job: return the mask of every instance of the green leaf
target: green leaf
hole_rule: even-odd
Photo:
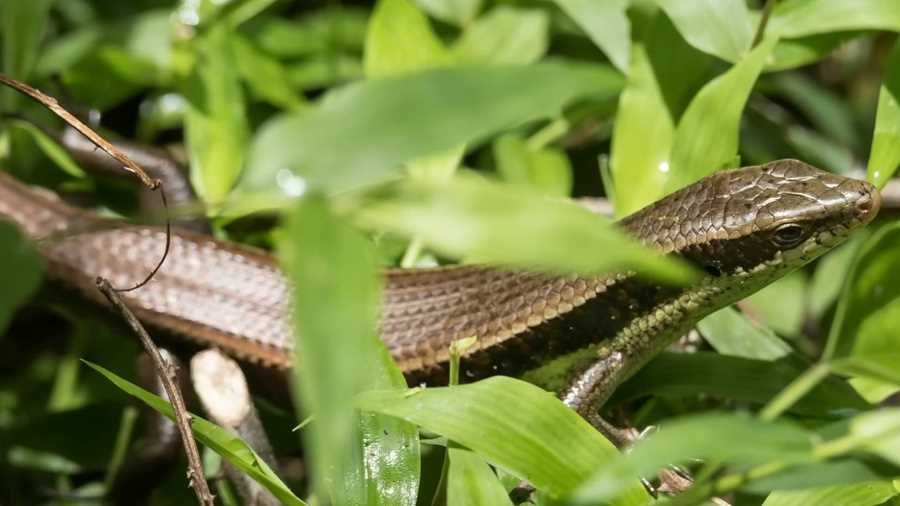
[[[691,416],[668,422],[657,432],[635,443],[631,451],[603,463],[599,469],[579,490],[575,497],[581,502],[592,504],[615,497],[622,492],[624,485],[641,476],[649,476],[664,466],[697,458],[744,465],[762,464],[772,460],[804,460],[811,449],[811,437],[804,430],[785,423],[766,423],[742,414],[723,414],[711,413]]]
[[[790,347],[767,327],[757,326],[744,315],[732,307],[726,307],[706,317],[698,323],[697,328],[710,345],[721,354],[754,359],[767,360],[774,360],[782,357],[790,353]]]
[[[192,413],[190,423],[192,431],[197,440],[223,457],[231,464],[255,480],[268,490],[284,504],[300,506],[307,504],[294,495],[267,464],[243,441],[224,429]],[[118,388],[174,421],[174,413],[170,403],[155,395],[125,380],[101,366],[88,362],[84,363],[105,377]]]
[[[815,34],[853,30],[881,30],[900,31],[900,10],[894,0],[860,0],[849,2],[842,0],[792,0],[779,3],[774,9],[766,32],[784,38],[795,38]]]
[[[252,38],[257,45],[265,52],[276,57],[285,59],[314,56],[334,52],[358,52],[363,48],[369,16],[369,11],[359,8],[332,4],[326,7],[315,9],[298,20],[291,20],[280,17],[265,17],[259,21],[257,29]]]
[[[17,227],[0,217],[0,249],[3,253],[3,262],[0,262],[0,277],[3,281],[4,288],[0,291],[0,335],[2,335],[17,308],[38,291],[43,275],[43,270],[39,254],[32,244],[25,239]]]
[[[510,134],[499,137],[495,140],[493,146],[493,153],[497,170],[505,181],[524,188],[531,188],[546,195],[563,197],[569,196],[572,188],[572,169],[565,152],[551,148],[542,148],[532,149],[525,140],[520,137]]]
[[[35,64],[34,73],[36,78],[43,79],[62,72],[66,70],[83,58],[96,47],[101,37],[102,31],[97,25],[87,25],[62,35],[48,42],[39,59]]]
[[[473,261],[527,267],[553,271],[593,273],[607,272],[628,266],[675,281],[683,281],[691,277],[692,272],[684,264],[676,264],[638,245],[615,228],[610,221],[594,214],[571,201],[547,198],[531,192],[517,191],[509,186],[490,182],[479,178],[460,175],[448,182],[410,181],[388,186],[372,193],[357,213],[357,219],[366,225],[382,230],[417,237],[439,252]]]
[[[506,377],[498,376],[462,386],[431,388],[405,394],[401,392],[368,392],[358,397],[357,404],[361,409],[399,417],[417,424],[425,429],[442,435],[470,449],[491,463],[531,483],[539,489],[560,496],[573,490],[600,465],[618,455],[617,450],[583,419],[551,393],[525,382]],[[620,484],[623,490],[627,489],[631,497],[650,498],[634,478]]]
[[[867,167],[868,179],[881,189],[894,174],[900,164],[900,101],[900,55],[900,42],[896,42],[885,64],[885,74],[880,90],[871,150]]]
[[[795,336],[800,333],[805,313],[805,301],[807,277],[802,271],[796,271],[788,274],[768,285],[749,297],[747,301],[751,314],[755,314],[760,321],[764,322],[770,328],[781,335],[790,336]]]
[[[674,136],[674,123],[643,44],[637,43],[632,46],[631,65],[626,86],[619,98],[618,110],[612,136],[611,165],[616,197],[615,208],[617,216],[627,216],[659,198],[662,194],[669,167],[669,158]]]
[[[757,404],[763,404],[769,401],[804,371],[807,365],[792,357],[786,357],[776,361],[758,360],[714,354],[709,352],[699,352],[691,354],[662,353],[642,369],[632,378],[619,387],[611,399],[610,404],[618,403],[651,395],[673,398],[713,397]],[[791,412],[812,416],[830,416],[847,409],[864,410],[870,406],[842,379],[830,376],[790,408]]]
[[[843,506],[847,505],[858,506],[878,506],[899,493],[890,481],[878,481],[846,485],[832,486],[813,489],[793,491],[776,491],[769,495],[762,506]]]
[[[198,195],[206,202],[213,205],[221,203],[228,194],[240,175],[244,160],[248,130],[243,94],[233,56],[230,31],[223,23],[212,28],[196,43],[198,61],[187,98],[189,105],[185,119],[186,135],[191,161],[191,180]]]
[[[469,25],[452,47],[451,52],[456,61],[469,64],[500,65],[521,65],[537,62],[546,52],[548,45],[548,29],[549,21],[545,12],[534,9],[518,9],[506,6],[498,6]]]
[[[602,1],[588,0],[553,0],[557,5],[575,22],[606,55],[614,66],[622,72],[627,72],[629,68],[629,59],[631,40],[631,26],[625,11],[628,6],[628,0],[606,0]]]
[[[234,62],[238,72],[254,94],[276,106],[291,110],[295,110],[304,106],[304,99],[290,87],[286,69],[279,61],[255,47],[253,43],[246,38],[235,34],[232,38],[232,48],[234,52]]]
[[[104,110],[118,104],[147,86],[156,86],[160,84],[158,70],[154,63],[131,54],[119,47],[103,44],[89,52],[87,57],[63,72],[62,80],[73,97],[82,103]]]
[[[810,64],[819,61],[850,40],[860,37],[861,32],[837,32],[817,34],[795,39],[783,39],[778,42],[765,66],[765,71],[770,72],[790,69]]]
[[[48,136],[45,132],[30,122],[21,120],[10,120],[7,124],[28,133],[43,153],[61,169],[70,175],[79,178],[87,177],[85,173],[71,157],[66,150],[53,139]]]
[[[418,443],[413,426],[367,415],[363,415],[362,434],[358,433],[358,416],[353,405],[353,395],[365,389],[403,385],[402,379],[377,336],[376,313],[379,302],[380,284],[372,245],[354,230],[334,216],[323,197],[309,196],[300,200],[288,219],[286,239],[279,244],[279,253],[295,286],[304,287],[294,293],[296,326],[295,393],[306,415],[315,414],[315,422],[303,431],[311,461],[317,493],[337,504],[365,504],[367,498],[387,504],[414,504],[418,481]],[[396,486],[390,491],[382,491],[378,479],[391,479]]]
[[[846,283],[853,263],[866,234],[857,234],[845,243],[823,257],[816,265],[816,269],[809,284],[806,299],[810,315],[816,318],[822,318],[827,310],[837,301],[842,289]]]
[[[380,77],[406,73],[410,71],[442,66],[449,62],[449,55],[443,44],[433,31],[426,16],[409,0],[379,0],[370,19],[367,33],[363,63],[365,75],[369,77]]]
[[[512,506],[509,496],[497,477],[485,461],[480,457],[467,450],[456,448],[447,448],[450,462],[447,485],[447,506]]]
[[[670,176],[666,184],[667,191],[674,191],[711,173],[733,162],[738,152],[739,127],[743,109],[756,80],[775,43],[775,39],[766,39],[725,73],[706,84],[692,100],[677,127],[671,159]]]
[[[782,96],[805,116],[815,128],[816,133],[821,132],[831,144],[837,143],[853,148],[858,148],[862,142],[852,107],[848,101],[822,84],[799,73],[783,73],[773,77],[767,82],[774,87],[774,93]],[[845,171],[849,167],[836,167],[841,171]]]
[[[745,0],[696,0],[687,2],[678,0],[658,0],[659,5],[674,23],[687,42],[698,49],[728,61],[738,61],[750,47],[754,32]]]
[[[2,22],[2,49],[3,73],[11,77],[21,80],[28,80],[37,60],[39,48],[43,37],[52,0],[4,0],[0,6],[0,22]],[[10,90],[4,88],[5,106],[11,110],[15,101],[19,99],[19,95]]]
[[[481,140],[499,131],[528,121],[558,115],[563,106],[576,98],[588,96],[609,97],[621,88],[621,77],[603,65],[581,65],[557,63],[545,63],[522,67],[437,69],[411,75],[372,80],[343,87],[327,97],[307,114],[283,115],[262,126],[252,146],[247,170],[242,183],[244,191],[275,191],[277,175],[290,168],[309,186],[337,192],[372,184],[389,177],[406,161]]]
[[[425,10],[432,16],[443,21],[460,26],[465,26],[474,20],[481,8],[484,0],[416,0],[418,5]]]
[[[900,408],[886,408],[881,410],[863,414],[853,418],[850,424],[851,435],[857,437],[861,447],[895,464],[900,466]]]

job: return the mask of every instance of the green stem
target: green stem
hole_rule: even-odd
[[[786,387],[763,408],[758,414],[758,418],[765,421],[772,421],[776,419],[783,413],[792,406],[827,377],[830,372],[830,367],[827,363],[820,362],[807,370]]]
[[[758,27],[750,48],[755,48],[762,40],[775,3],[778,0],[766,0]]]

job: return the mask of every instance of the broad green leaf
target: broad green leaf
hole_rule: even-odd
[[[2,22],[2,51],[3,73],[11,77],[21,80],[28,80],[37,60],[39,47],[43,37],[52,0],[4,0],[0,6],[0,22]],[[19,95],[12,90],[4,89],[3,94],[5,106],[11,109],[15,100],[19,100]]]
[[[433,388],[412,392],[368,392],[358,397],[357,404],[361,409],[403,418],[466,447],[493,464],[531,483],[539,489],[558,496],[571,492],[599,466],[613,459],[619,452],[583,419],[551,393],[525,382],[502,376],[497,376],[467,385]],[[635,478],[620,483],[621,490],[628,490],[630,497],[650,498]]]
[[[674,191],[711,173],[733,162],[738,152],[738,142],[740,121],[745,104],[760,72],[776,41],[767,38],[725,73],[706,84],[692,100],[677,127],[671,159],[671,167],[666,185],[667,191]]]
[[[805,313],[805,301],[807,277],[803,271],[797,271],[788,274],[765,287],[749,297],[746,301],[752,314],[756,315],[757,319],[763,322],[770,328],[781,335],[788,336],[795,336],[800,333]]]
[[[447,485],[447,506],[512,506],[509,496],[497,477],[485,461],[477,455],[467,450],[456,448],[447,448],[450,461]]]
[[[540,148],[532,149],[525,140],[509,133],[494,140],[493,151],[496,168],[504,180],[518,186],[535,190],[546,195],[563,197],[570,195],[572,187],[572,169],[565,152],[551,148]]]
[[[284,115],[268,122],[260,128],[252,147],[247,170],[242,183],[244,191],[276,192],[276,179],[281,171],[291,170],[310,187],[336,192],[368,185],[389,178],[404,162],[483,139],[503,129],[541,118],[556,116],[567,103],[587,96],[610,97],[621,88],[621,77],[607,66],[569,64],[557,62],[518,67],[437,69],[409,75],[371,80],[346,86],[328,95],[321,104],[304,114]]]
[[[790,352],[790,347],[767,327],[757,326],[744,315],[732,307],[726,307],[706,317],[698,323],[697,328],[710,345],[721,354],[754,359],[767,360],[775,360],[786,355]]]
[[[885,64],[885,73],[880,91],[875,124],[868,164],[868,179],[881,189],[894,174],[900,164],[900,101],[900,55],[900,42],[896,43]]]
[[[687,42],[698,49],[728,61],[738,61],[750,47],[753,31],[747,6],[745,0],[697,0],[691,1],[669,0],[657,0],[659,5],[674,23]]]
[[[757,465],[773,460],[804,460],[812,448],[810,435],[798,427],[785,423],[768,423],[740,414],[725,414],[711,413],[691,416],[671,421],[660,427],[659,431],[636,443],[629,452],[607,460],[579,490],[575,497],[581,502],[592,504],[615,497],[622,492],[624,485],[641,476],[649,476],[666,465],[684,462],[696,458],[707,459],[719,462],[746,465]]]
[[[78,178],[82,178],[86,176],[85,172],[81,169],[64,148],[51,138],[42,130],[30,122],[19,120],[12,120],[7,123],[13,127],[19,129],[28,133],[43,153],[61,169],[70,175]]]
[[[778,42],[765,66],[765,71],[770,72],[795,68],[813,63],[826,57],[839,47],[850,40],[861,36],[861,32],[837,32],[835,33],[824,33],[793,39],[783,39]]]
[[[466,26],[474,20],[482,6],[484,0],[416,0],[417,4],[437,19],[460,26]]]
[[[777,4],[774,9],[766,32],[782,38],[795,38],[815,34],[853,30],[883,30],[900,31],[900,10],[894,0],[858,0],[850,2],[843,0],[788,0]]]
[[[361,8],[332,4],[326,7],[316,9],[296,20],[291,20],[280,17],[266,17],[260,20],[252,39],[266,53],[283,59],[320,55],[331,52],[358,52],[363,48],[370,12]]]
[[[626,216],[654,201],[662,195],[669,168],[669,158],[674,136],[674,123],[643,44],[637,43],[632,46],[631,64],[625,88],[620,96],[616,121],[613,127],[610,163],[615,187],[615,208],[617,216]]]
[[[895,312],[900,299],[900,223],[894,222],[878,230],[862,245],[840,299],[824,355],[826,359],[846,356],[850,354],[884,352],[899,349],[892,326],[883,327],[890,324],[887,312]]]
[[[900,408],[884,408],[884,409],[863,414],[852,419],[850,425],[851,434],[858,438],[859,446],[895,464],[900,466]]]
[[[267,464],[243,441],[224,429],[196,415],[191,415],[190,423],[193,434],[199,442],[210,448],[267,489],[284,504],[289,505],[302,506],[307,504],[296,497]],[[124,392],[134,397],[168,418],[174,420],[174,413],[170,403],[155,395],[125,380],[101,366],[87,362],[87,365],[102,375]]]
[[[229,193],[240,175],[244,160],[248,130],[244,100],[232,50],[231,33],[227,27],[221,24],[209,30],[196,44],[198,61],[187,95],[189,106],[185,120],[186,136],[191,162],[191,181],[198,195],[206,202],[213,205],[221,203]]]
[[[809,367],[801,361],[789,356],[776,361],[758,360],[701,352],[690,354],[668,353],[664,352],[644,367],[631,379],[618,388],[610,400],[611,404],[627,401],[649,395],[674,398],[694,398],[698,396],[708,396],[761,405],[769,401]],[[817,386],[797,403],[791,406],[790,412],[812,416],[829,416],[847,409],[865,410],[869,405],[842,379],[831,376]]]
[[[742,490],[754,494],[766,494],[775,491],[796,491],[809,490],[812,494],[816,494],[816,490],[825,487],[838,487],[870,483],[874,481],[886,481],[896,475],[900,468],[871,457],[859,458],[858,454],[819,462],[809,463],[782,470],[776,474],[752,481],[742,486]],[[843,506],[847,503],[837,503],[837,505]]]
[[[767,497],[762,506],[878,506],[899,493],[889,481],[878,481],[846,485],[832,486],[806,490],[788,491],[780,491],[774,492]]]
[[[501,65],[520,65],[534,63],[541,59],[548,47],[548,29],[549,21],[544,11],[533,9],[519,9],[506,6],[498,6],[476,20],[467,27],[451,49],[455,61],[468,64]]]
[[[3,288],[0,292],[0,335],[5,330],[17,308],[35,294],[40,285],[43,275],[43,269],[38,252],[22,235],[16,226],[0,217],[0,249],[3,253],[3,260],[0,264],[0,277],[3,281]]]
[[[575,22],[606,55],[614,66],[622,72],[628,72],[631,40],[631,29],[630,22],[625,12],[629,2],[625,0],[553,0]]]
[[[289,83],[286,69],[279,61],[255,47],[251,41],[244,37],[235,34],[232,38],[232,48],[234,52],[234,62],[238,72],[255,95],[276,106],[291,110],[295,110],[304,106],[304,101],[298,93],[292,89]]]
[[[380,77],[406,73],[410,71],[445,65],[449,60],[448,54],[441,41],[433,31],[426,16],[419,10],[411,0],[379,0],[370,19],[367,33],[363,63],[365,75],[369,77]]]
[[[323,197],[309,196],[300,200],[288,219],[287,236],[280,244],[280,256],[294,285],[303,288],[294,292],[296,329],[295,394],[306,415],[315,414],[315,420],[303,433],[312,463],[313,477],[319,494],[337,504],[365,504],[368,497],[375,504],[414,504],[418,481],[418,444],[415,429],[407,425],[367,414],[362,415],[362,434],[358,432],[359,414],[354,410],[353,395],[367,388],[381,388],[402,385],[402,381],[376,333],[376,313],[379,301],[380,283],[371,244],[355,231],[334,216]],[[390,479],[395,486],[390,490],[381,490],[379,479]]]
[[[472,261],[537,268],[543,270],[570,272],[606,272],[627,266],[673,280],[685,281],[692,274],[685,265],[673,263],[651,251],[637,245],[614,227],[609,220],[598,216],[571,201],[549,198],[475,177],[460,175],[448,182],[410,181],[390,185],[370,194],[355,216],[361,223],[382,230],[420,238],[436,251]]]

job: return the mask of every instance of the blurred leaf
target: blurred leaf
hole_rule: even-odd
[[[664,466],[697,458],[720,462],[747,465],[762,464],[772,460],[805,459],[811,449],[811,437],[803,430],[790,424],[763,422],[742,414],[723,414],[713,413],[690,416],[667,422],[659,431],[642,440],[637,441],[630,452],[604,462],[587,482],[581,486],[576,496],[580,502],[592,504],[615,497],[623,490],[623,485],[641,476],[649,476]]]
[[[331,86],[362,78],[363,74],[362,64],[359,58],[347,55],[337,54],[307,59],[299,63],[290,64],[286,65],[287,77],[291,86],[304,90],[317,89]]]
[[[497,138],[493,145],[493,153],[497,170],[504,180],[521,187],[534,189],[543,194],[562,197],[570,195],[572,186],[572,169],[565,152],[551,148],[531,149],[523,138],[509,134]]]
[[[800,110],[815,128],[817,132],[824,134],[829,142],[836,142],[854,149],[859,147],[862,141],[858,132],[853,110],[851,104],[825,86],[801,74],[795,73],[782,73],[772,77],[771,83],[775,86],[775,92],[781,95],[794,107]]]
[[[122,45],[124,49],[132,55],[155,65],[157,75],[166,74],[170,71],[172,54],[173,27],[171,10],[167,8],[144,12],[130,18]],[[166,79],[157,77],[161,81]]]
[[[807,489],[815,497],[820,487],[841,487],[870,483],[877,480],[885,480],[895,476],[900,469],[882,460],[866,456],[856,455],[798,466],[782,471],[776,474],[749,483],[741,488],[748,493],[764,494],[776,491],[799,491]],[[837,506],[844,506],[848,503],[823,503]],[[836,495],[841,493],[835,490]]]
[[[106,110],[139,92],[143,88],[160,84],[158,70],[153,62],[137,57],[118,47],[102,44],[90,52],[86,58],[64,71],[61,79],[73,97],[87,106],[91,106],[101,110]]]
[[[0,217],[0,249],[3,253],[3,262],[0,262],[0,277],[3,281],[4,288],[0,291],[0,336],[6,328],[16,309],[38,291],[43,275],[43,269],[39,254],[32,244],[25,239],[17,227],[4,219]]]
[[[663,352],[619,388],[610,400],[610,405],[650,395],[675,398],[686,398],[706,396],[758,404],[766,403],[805,370],[806,364],[792,357],[785,357],[776,361],[756,360],[704,352],[688,354]],[[790,412],[812,416],[832,416],[838,412],[849,409],[865,409],[869,406],[845,381],[832,376],[821,383],[806,396],[790,408]]]
[[[228,194],[240,175],[245,154],[248,131],[244,100],[232,49],[230,29],[221,24],[209,30],[202,39],[197,41],[198,62],[191,81],[188,97],[189,107],[185,118],[186,136],[191,162],[191,181],[198,195],[206,202],[213,205],[221,203]]]
[[[53,0],[4,0],[0,5],[0,22],[2,22],[2,49],[3,73],[16,79],[28,81],[37,59],[39,47],[43,38],[50,7]],[[17,93],[4,88],[3,95],[6,108],[12,109],[15,100],[20,99]]]
[[[879,481],[827,487],[806,490],[773,492],[766,499],[762,506],[876,506],[899,494],[890,481]]]
[[[512,506],[509,496],[497,477],[485,461],[480,457],[467,450],[456,448],[448,448],[450,463],[447,485],[447,506]]]
[[[266,53],[282,58],[293,58],[320,55],[331,52],[358,51],[362,49],[367,28],[368,11],[358,8],[333,4],[327,7],[314,10],[299,20],[289,20],[279,17],[268,17],[261,21],[252,39]]]
[[[231,464],[252,478],[278,498],[283,504],[301,506],[306,504],[294,495],[267,464],[243,441],[224,429],[202,418],[191,414],[190,425],[193,433],[197,440],[223,457]],[[136,398],[173,421],[174,413],[170,403],[155,395],[127,381],[101,366],[87,362],[87,365],[102,375],[124,392]]]
[[[418,444],[415,429],[409,425],[368,415],[363,416],[363,434],[357,432],[358,415],[353,406],[353,395],[364,389],[403,385],[402,378],[391,361],[376,333],[376,309],[379,303],[380,284],[372,247],[363,237],[332,215],[324,198],[312,196],[300,200],[290,217],[287,227],[289,240],[280,242],[280,255],[295,286],[304,287],[294,293],[296,334],[295,394],[306,415],[315,414],[315,422],[303,431],[311,457],[317,493],[335,504],[365,504],[367,498],[389,504],[415,504],[415,493],[418,488]],[[383,484],[377,480],[388,478],[395,486],[392,491],[382,490]]]
[[[613,128],[611,152],[611,166],[616,195],[615,204],[616,215],[622,217],[632,213],[661,197],[669,165],[669,157],[674,135],[674,124],[643,44],[637,43],[632,46],[631,67],[625,88],[619,98],[618,110]]]
[[[427,18],[410,0],[379,0],[369,22],[363,62],[364,71],[367,77],[380,77],[401,74],[414,70],[419,70],[445,65],[448,61],[448,54],[441,41],[432,30]]]
[[[868,165],[868,179],[881,189],[894,174],[900,164],[900,105],[898,101],[900,97],[900,42],[896,42],[885,64],[885,73],[880,91],[876,119]]]
[[[29,122],[21,120],[12,120],[6,123],[14,128],[19,129],[29,134],[41,151],[61,169],[70,175],[77,178],[82,178],[87,177],[85,173],[71,157],[66,150],[53,139],[48,136],[45,132],[33,124]]]
[[[809,163],[830,171],[838,173],[845,173],[855,165],[854,153],[845,146],[837,143],[832,139],[804,126],[795,124],[784,127],[785,141],[797,153],[800,158],[805,160]]]
[[[629,2],[625,0],[606,0],[602,1],[588,0],[553,0],[557,5],[574,21],[607,56],[612,64],[618,69],[624,73],[628,71],[631,40],[631,31],[630,22],[625,12]]]
[[[97,45],[101,38],[102,31],[97,25],[87,25],[50,40],[41,54],[41,58],[36,62],[34,72],[36,78],[43,79],[62,72],[68,69],[89,54]]]
[[[766,39],[726,72],[705,85],[690,103],[676,129],[675,140],[671,157],[671,168],[666,186],[667,192],[673,191],[693,182],[733,162],[738,152],[739,127],[743,109],[765,61],[775,43],[775,39]]]
[[[770,328],[781,335],[790,336],[796,336],[800,334],[805,312],[805,300],[807,277],[802,271],[794,271],[777,280],[750,296],[746,301],[759,320],[763,321]]]
[[[304,107],[304,102],[299,94],[294,91],[290,85],[286,70],[280,62],[257,48],[246,38],[235,34],[232,38],[232,46],[234,61],[237,71],[250,88],[256,95],[274,105],[289,110],[294,110]]]
[[[731,307],[727,307],[705,317],[697,325],[698,330],[712,347],[721,354],[754,359],[773,360],[783,357],[790,352],[790,347],[767,327],[754,325],[744,314]]]
[[[878,324],[887,323],[882,316],[900,301],[900,222],[894,222],[883,227],[869,237],[861,247],[840,299],[823,358],[828,359],[845,356],[859,352],[870,353],[900,349],[892,328],[883,328]]]
[[[545,63],[525,67],[437,69],[411,75],[373,80],[346,86],[328,95],[321,104],[305,114],[283,115],[261,126],[251,149],[248,169],[242,184],[244,191],[274,192],[278,171],[291,169],[311,186],[335,192],[356,188],[383,180],[391,175],[406,161],[481,140],[502,130],[532,120],[557,115],[565,104],[576,98],[587,96],[609,97],[621,88],[621,78],[606,66]]]
[[[493,65],[505,65],[528,64],[536,62],[545,54],[548,46],[548,17],[543,11],[534,9],[518,9],[506,6],[498,6],[468,25],[452,48],[452,54],[457,61],[467,63]]]
[[[357,218],[364,223],[382,230],[418,237],[437,251],[473,261],[568,272],[595,273],[609,272],[627,266],[673,280],[683,281],[690,278],[691,271],[683,264],[674,262],[638,245],[615,228],[611,223],[570,201],[543,197],[533,192],[515,191],[510,186],[493,183],[479,178],[458,176],[450,182],[410,181],[388,186],[370,194],[368,200],[357,213]]]
[[[658,3],[677,27],[679,31],[688,43],[700,50],[731,62],[738,61],[749,50],[753,34],[748,10],[744,0],[696,0],[692,1],[668,0],[658,0]]]
[[[860,36],[860,32],[848,32],[822,33],[794,39],[785,39],[779,40],[765,66],[765,71],[771,72],[790,69],[810,64],[822,59],[850,40]]]
[[[483,0],[416,0],[418,5],[432,16],[443,21],[460,26],[466,26],[476,17],[482,6]]]
[[[357,404],[361,409],[400,417],[467,447],[490,462],[529,482],[539,489],[558,496],[570,492],[597,467],[618,455],[618,451],[583,419],[552,394],[528,383],[502,376],[497,376],[479,382],[460,386],[432,388],[414,392],[368,392],[358,397]],[[650,499],[636,478],[621,482],[621,490],[628,490],[631,498]]]
[[[852,30],[883,30],[900,31],[900,10],[895,0],[858,0],[851,2],[843,0],[790,0],[777,3],[774,9],[767,28],[767,33],[782,38],[795,38],[815,34]]]
[[[857,437],[860,445],[869,451],[895,464],[900,466],[900,408],[885,408],[880,410],[863,414],[853,418],[850,424],[851,435]]]

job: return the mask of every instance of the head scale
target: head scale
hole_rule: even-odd
[[[779,160],[767,164],[716,173],[671,195],[623,220],[621,225],[642,241],[666,252],[679,255],[704,270],[710,277],[739,276],[756,273],[771,279],[804,264],[840,243],[853,231],[872,221],[881,203],[879,193],[870,183],[825,172],[797,160]]]

